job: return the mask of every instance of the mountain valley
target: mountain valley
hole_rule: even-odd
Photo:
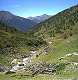
[[[1,19],[1,13],[0,16],[0,54],[0,79],[3,80],[78,80],[78,5],[75,5],[53,16],[44,20],[37,22],[37,24],[32,26],[32,25],[29,24],[33,22],[32,21],[31,19],[36,19],[34,18],[30,18],[30,20],[28,24],[30,25],[30,30],[25,32],[24,28],[21,30],[17,29],[17,27],[15,23],[10,24],[11,25],[6,24],[6,22],[7,20],[9,24],[10,23],[7,19],[13,19],[15,20],[16,17],[10,18],[12,17],[4,16],[6,17]],[[23,20],[21,18],[17,18],[16,20],[18,19]],[[16,27],[11,27],[12,24]],[[24,27],[24,26],[20,22],[19,26],[20,24]],[[15,21],[17,24],[18,22]],[[26,23],[26,18],[25,21]],[[2,67],[3,65],[3,69]]]

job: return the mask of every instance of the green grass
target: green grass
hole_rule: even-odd
[[[70,79],[71,80],[78,79],[78,75],[77,77],[78,73],[78,72],[72,73],[71,71],[71,76],[69,72],[68,74],[66,73],[67,74],[63,73],[63,75],[59,74],[60,75],[52,75],[40,74],[33,77],[30,76],[20,75],[13,74],[9,75],[5,75],[4,73],[0,73],[0,80],[65,80],[63,79],[67,80]]]
[[[64,56],[69,53],[78,52],[78,36],[77,38],[78,35],[72,35],[74,36],[67,38],[69,39],[58,39],[54,40],[54,44],[50,44],[49,46],[51,47],[51,52],[48,53],[48,55],[41,54],[39,57],[34,60],[35,62],[39,61],[43,61],[47,62],[52,63],[58,62],[58,59]],[[78,62],[78,58],[77,56],[73,57],[72,61],[73,60]],[[71,60],[71,59],[72,58],[68,59]]]

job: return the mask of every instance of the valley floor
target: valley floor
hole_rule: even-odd
[[[17,75],[13,74],[11,75],[7,75],[0,73],[0,80],[78,80],[78,75],[77,77],[78,71],[76,74],[75,72],[75,77],[73,73],[73,75],[67,75],[69,76],[63,75],[49,75],[43,74],[45,75],[40,74],[33,77],[21,75]]]
[[[49,43],[49,47],[52,49],[48,51],[51,51],[47,53],[49,54],[42,54],[33,59],[34,64],[35,63],[38,63],[39,61],[51,63],[51,64],[54,63],[58,64],[59,62],[59,64],[64,63],[69,63],[69,65],[66,65],[65,69],[62,70],[57,72],[58,73],[52,74],[54,75],[48,74],[37,74],[33,76],[27,76],[23,73],[24,74],[15,74],[17,73],[10,74],[0,73],[0,80],[78,80],[78,46],[77,42],[78,44],[78,39],[77,35],[75,35],[65,40],[60,40],[62,39],[58,40],[53,40],[55,41],[53,44],[53,41],[50,45]],[[62,67],[58,68],[61,69],[62,69]]]

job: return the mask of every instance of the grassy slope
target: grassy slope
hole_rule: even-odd
[[[50,44],[52,45],[48,45],[53,47],[51,47],[52,51],[49,53],[47,54],[49,55],[43,55],[45,54],[40,55],[37,59],[34,60],[37,61],[46,61],[52,63],[59,61],[58,60],[58,58],[60,58],[64,56],[69,53],[78,52],[78,35],[73,35],[73,36],[65,40],[58,40],[53,44],[55,45]],[[73,60],[78,62],[78,58],[77,60],[78,57],[74,58],[75,59]]]
[[[56,38],[58,39],[53,39],[53,43],[51,44],[49,44],[50,49],[51,47],[51,52],[48,53],[48,55],[44,55],[44,54],[41,55],[37,58],[32,61],[38,62],[42,61],[41,62],[56,63],[60,63],[71,62],[77,62],[78,64],[78,56],[73,56],[67,57],[62,60],[59,60],[60,58],[65,56],[67,54],[75,52],[78,52],[78,34],[76,34],[66,39],[60,38],[61,39]],[[69,71],[71,70],[64,72],[63,70],[58,76],[57,78],[57,75],[55,75],[54,80],[59,80],[57,79],[60,77],[63,79],[61,80],[66,79],[68,78],[73,79],[77,78],[78,80],[77,74],[78,76],[78,71],[77,70],[75,71],[76,70]],[[48,78],[51,80],[52,80],[54,79]],[[42,79],[45,80],[49,80],[47,79]],[[69,65],[72,67],[74,66]]]
[[[52,49],[51,50],[50,53],[47,55],[43,55],[42,53],[42,56],[41,54],[39,58],[34,60],[34,61],[38,60],[36,61],[43,61],[52,62],[50,63],[58,62],[58,58],[62,57],[63,56],[68,53],[77,52],[78,52],[78,43],[77,45],[78,41],[78,5],[74,6],[59,13],[57,15],[53,16],[47,20],[37,25],[38,26],[35,30],[34,35],[37,36],[42,36],[44,40],[45,39],[48,43],[51,39],[52,43],[52,44],[48,46]]]

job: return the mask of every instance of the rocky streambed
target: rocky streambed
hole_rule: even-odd
[[[77,70],[78,70],[78,63],[76,62],[67,62],[66,60],[66,63],[64,59],[64,62],[62,62],[61,64],[61,59],[63,61],[63,59],[72,55],[73,56],[74,55],[76,55],[77,57],[78,53],[74,52],[75,53],[71,53],[71,55],[67,54],[66,54],[64,58],[60,59],[59,57],[58,59],[60,62],[59,64],[59,62],[57,63],[50,63],[42,62],[32,63],[32,60],[35,55],[36,58],[36,53],[38,52],[35,51],[31,53],[33,54],[32,55],[25,58],[25,57],[21,59],[14,59],[11,63],[11,67],[9,68],[4,67],[6,66],[1,66],[0,64],[0,72],[6,72],[6,74],[14,73],[26,75],[29,76],[27,75],[32,75],[33,76],[37,74],[53,74],[51,75],[56,74],[59,72],[63,70],[63,71],[67,71],[74,70],[72,71]]]
[[[36,64],[23,65],[24,64],[17,65],[13,67],[12,66],[12,70],[11,68],[10,70],[6,72],[6,74],[11,73],[18,73],[23,74],[29,76],[27,75],[32,75],[33,76],[37,74],[57,74],[55,73],[59,70],[58,69],[60,70],[61,69],[59,68],[64,69],[66,64],[55,64],[41,63],[34,63]],[[61,68],[61,66],[62,66],[62,67]]]

